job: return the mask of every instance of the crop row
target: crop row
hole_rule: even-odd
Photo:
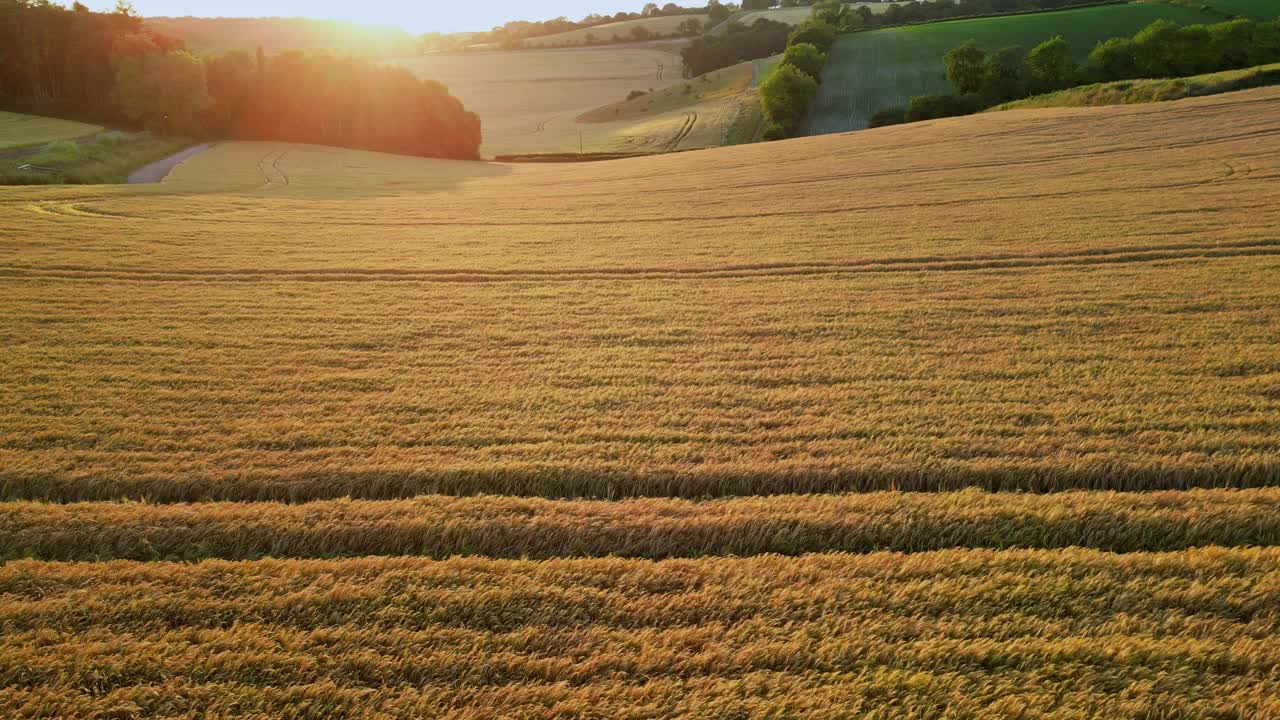
[[[529,561],[392,559],[172,563],[8,563],[0,571],[0,713],[7,717],[84,717],[117,706],[137,716],[195,717],[240,712],[275,717],[541,716],[698,717],[727,714],[838,717],[840,711],[870,717],[1007,717],[1021,708],[1025,717],[1266,717],[1280,709],[1280,549],[1217,549],[1119,555],[1090,551],[961,550],[914,554],[774,556],[659,561],[611,559]]]
[[[1176,550],[1200,546],[1280,546],[1280,489],[1142,493],[1074,492],[1046,495],[961,493],[873,493],[864,495],[751,497],[700,502],[674,499],[645,499],[618,501],[555,501],[529,498],[432,496],[394,501],[335,500],[299,504],[233,503],[154,505],[130,503],[87,503],[64,505],[22,502],[0,504],[0,544],[5,556],[52,560],[305,558],[414,555],[441,558],[456,555],[521,558],[616,556],[650,558],[891,550],[913,552],[959,547],[1024,548],[1088,547],[1117,552]]]

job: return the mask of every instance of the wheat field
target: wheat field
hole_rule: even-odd
[[[1265,89],[1139,106],[1011,111],[840,135],[600,163],[547,165],[448,162],[276,143],[226,143],[185,162],[158,185],[0,189],[0,715],[6,718],[827,717],[912,718],[1277,718],[1280,593],[1280,89]]]

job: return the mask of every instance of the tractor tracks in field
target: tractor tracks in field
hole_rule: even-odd
[[[266,190],[289,186],[291,178],[278,166],[290,150],[286,150],[274,150],[264,155],[257,165],[265,180],[264,184],[257,189]]]
[[[663,146],[662,152],[673,152],[678,149],[679,145],[689,136],[697,122],[699,115],[695,112],[685,112],[684,120],[681,126],[674,136]]]
[[[1198,261],[1229,258],[1267,256],[1280,257],[1280,240],[1227,243],[1190,243],[1123,247],[1025,255],[999,254],[952,257],[934,256],[872,259],[859,261],[738,265],[698,268],[589,268],[496,270],[430,269],[417,270],[332,268],[294,269],[161,270],[92,268],[73,266],[0,266],[0,279],[143,282],[175,282],[244,283],[267,282],[408,282],[463,283],[687,280],[802,277],[809,276],[845,277],[873,274],[989,271],[1081,267],[1123,264]]]

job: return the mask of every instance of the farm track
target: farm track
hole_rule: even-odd
[[[628,268],[565,270],[530,270],[495,272],[455,269],[425,270],[379,270],[365,269],[158,271],[91,268],[45,268],[0,266],[0,277],[48,280],[99,280],[153,282],[271,282],[286,281],[309,282],[561,282],[579,280],[683,280],[831,275],[836,276],[873,273],[962,272],[1025,268],[1082,266],[1280,255],[1280,240],[1227,244],[1188,244],[1040,255],[997,255],[964,259],[922,258],[899,258],[846,263],[751,265],[710,268]]]
[[[667,144],[663,147],[663,152],[672,152],[676,151],[681,143],[689,136],[697,122],[699,115],[695,112],[686,112],[683,123],[680,128]]]
[[[257,189],[261,190],[289,187],[290,179],[278,165],[290,151],[286,150],[274,150],[265,154],[258,164],[258,168],[265,180],[264,184]]]

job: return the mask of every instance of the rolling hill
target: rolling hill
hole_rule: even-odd
[[[183,163],[160,185],[0,188],[0,338],[0,628],[0,716],[7,718],[293,717],[304,718],[823,717],[1258,718],[1280,714],[1280,516],[1276,486],[1280,477],[1280,87],[1168,103],[996,113],[859,132],[598,163],[537,165],[441,161],[284,143],[228,142]]]
[[[679,36],[679,26],[691,19],[696,20],[704,27],[708,21],[710,16],[693,14],[655,17],[616,22],[550,35],[528,38],[523,42],[527,48],[551,48],[581,46],[600,43],[623,42],[630,42],[634,40],[633,33],[636,28],[642,28],[654,38]]]

